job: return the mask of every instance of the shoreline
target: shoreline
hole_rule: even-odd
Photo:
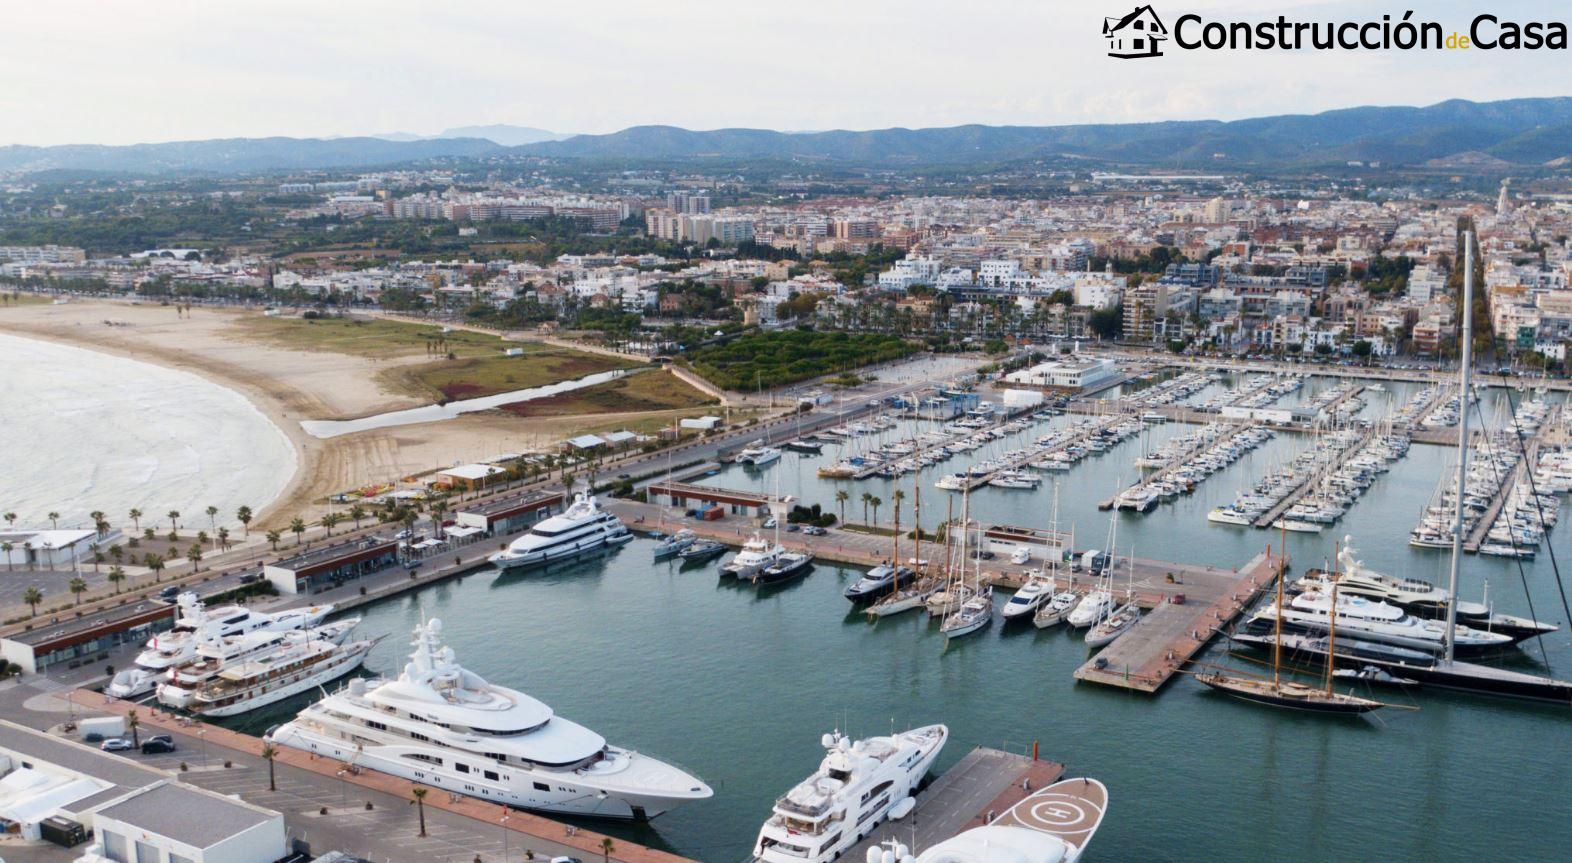
[[[213,385],[235,393],[291,444],[293,466],[290,479],[270,501],[257,507],[254,526],[260,527],[281,514],[279,510],[287,505],[298,509],[297,500],[308,475],[308,468],[316,467],[328,448],[306,434],[297,421],[292,421],[284,406],[278,403],[276,395],[237,377],[179,358],[178,353],[170,349],[136,351],[88,338],[73,338],[63,333],[29,327],[0,326],[0,332],[13,337],[50,343],[161,367],[169,370],[191,374]]]

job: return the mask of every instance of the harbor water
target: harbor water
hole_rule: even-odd
[[[840,594],[859,571],[821,563],[804,579],[772,590],[741,586],[718,576],[718,564],[651,563],[652,541],[641,539],[593,559],[513,575],[484,570],[362,609],[365,635],[387,635],[367,664],[373,673],[396,674],[407,651],[408,633],[423,614],[440,616],[461,663],[491,680],[532,694],[611,741],[685,766],[715,787],[714,798],[680,808],[651,824],[595,828],[715,863],[742,861],[774,799],[817,767],[820,735],[835,728],[860,737],[931,722],[948,723],[953,736],[937,767],[944,770],[977,744],[1040,754],[1108,784],[1112,805],[1086,860],[1249,861],[1401,860],[1562,859],[1572,834],[1572,800],[1561,791],[1572,751],[1568,709],[1433,692],[1375,694],[1418,711],[1390,709],[1358,721],[1303,715],[1237,702],[1181,676],[1154,698],[1075,682],[1071,674],[1089,655],[1079,633],[1000,624],[946,646],[936,624],[915,613],[869,623]],[[1444,581],[1448,556],[1407,546],[1407,534],[1452,461],[1451,448],[1417,444],[1356,503],[1340,523],[1319,536],[1290,534],[1287,545],[1298,570],[1331,557],[1335,538],[1350,533],[1364,562],[1388,573]],[[1144,515],[1118,513],[1118,548],[1141,556],[1233,568],[1278,539],[1277,532],[1207,523],[1205,513],[1310,443],[1305,436],[1282,434],[1181,498]],[[1528,646],[1515,665],[1572,678],[1572,648],[1548,553],[1531,562],[1469,556],[1464,562],[1463,597],[1478,599],[1486,579],[1498,611],[1527,614],[1526,584],[1539,616],[1563,624],[1563,631]],[[1061,526],[1075,525],[1077,547],[1103,547],[1111,518],[1095,505],[1136,477],[1135,456],[1186,427],[1170,422],[1057,475]],[[883,497],[880,520],[889,521],[894,483],[820,480],[813,471],[835,454],[792,454],[759,472],[732,465],[704,481],[719,486],[790,492],[835,512],[834,490],[849,490],[846,516],[860,519],[864,491]],[[973,495],[973,516],[982,522],[1046,526],[1053,510],[1053,481],[1033,491],[986,488]],[[921,474],[925,524],[943,517],[947,493],[931,487],[934,478],[990,453],[979,449]],[[257,732],[301,706],[297,703],[243,720]],[[1567,525],[1550,533],[1559,560],[1572,560]],[[901,480],[908,520],[914,498],[910,475]],[[1215,644],[1206,658],[1239,664]],[[1399,384],[1391,394],[1399,405],[1410,390]]]

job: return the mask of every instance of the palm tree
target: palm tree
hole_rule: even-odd
[[[614,841],[609,837],[602,837],[600,844],[600,850],[602,851],[604,863],[609,863],[610,855],[615,848]]]
[[[864,513],[864,522],[868,523],[868,508],[874,496],[869,492],[863,492],[860,499],[863,505]]]
[[[417,805],[419,814],[419,837],[427,837],[424,815],[424,800],[428,792],[427,788],[420,786],[416,786],[411,792],[413,796],[412,804]]]
[[[894,509],[894,522],[898,525],[900,518],[901,505],[906,496],[905,492],[897,488],[892,494],[892,498]]]
[[[229,543],[229,531],[227,527],[219,527],[217,530],[217,537],[219,546],[223,549],[227,550]]]
[[[210,505],[205,510],[210,518],[210,526],[216,531],[216,516],[219,511],[218,507]]]
[[[143,514],[141,510],[136,508],[131,508],[128,513],[128,517],[133,521],[134,530],[139,531],[141,530],[139,520]]]
[[[116,545],[110,547],[109,552],[110,555],[118,565],[124,559],[125,552],[122,546]]]
[[[261,757],[267,762],[269,775],[269,792],[276,791],[276,786],[274,768],[274,762],[277,752],[270,742],[264,742],[261,752]]]
[[[109,526],[105,518],[105,512],[95,510],[89,514],[94,523],[96,531],[100,536],[107,533]]]
[[[253,519],[253,514],[251,508],[247,506],[241,506],[237,509],[236,518],[243,526],[245,530],[245,536],[249,538],[249,525]]]
[[[118,595],[121,591],[120,584],[127,578],[126,573],[122,566],[117,565],[112,567],[106,577],[107,579],[115,588],[114,592]]]
[[[185,557],[190,561],[193,567],[193,571],[197,571],[200,569],[199,565],[203,555],[202,546],[198,543],[193,543],[188,550]]]
[[[74,605],[79,607],[81,600],[81,594],[87,591],[88,586],[84,579],[78,576],[71,579],[68,584],[68,590],[75,595]]]
[[[269,530],[266,534],[266,538],[270,545],[272,550],[276,552],[277,545],[281,538],[281,533],[277,530]]]
[[[877,522],[878,509],[883,503],[882,497],[874,496],[869,502],[872,507],[874,524],[878,523]]]
[[[302,518],[297,517],[292,520],[289,528],[291,532],[295,533],[297,540],[296,546],[301,544],[302,536],[306,529],[306,525]]]
[[[329,512],[321,517],[319,521],[320,525],[325,528],[327,536],[331,536],[333,527],[340,522],[341,517],[338,513]]]
[[[441,539],[443,534],[442,526],[443,516],[449,507],[447,501],[441,497],[432,502],[431,507],[433,518],[433,523],[437,539]]]
[[[835,492],[835,500],[840,510],[840,521],[845,522],[845,516],[844,511],[846,502],[850,499],[850,493],[843,489]]]
[[[37,605],[43,601],[43,593],[35,586],[30,586],[24,591],[23,598],[23,602],[30,605],[31,609],[31,616],[37,616]]]
[[[209,541],[209,534],[205,531],[199,531],[196,537],[196,542],[200,545],[207,545]]]
[[[52,529],[57,529],[57,524],[60,513],[51,510],[46,516],[51,522]]]
[[[9,571],[13,569],[13,565],[11,557],[11,553],[15,546],[9,541],[4,541],[0,543],[0,551],[4,551],[7,569]]]
[[[14,512],[6,512],[3,516],[8,525],[13,527],[18,515]]]
[[[139,727],[139,719],[136,709],[130,709],[127,715],[127,722],[133,738],[133,747],[139,747],[138,729]]]
[[[367,515],[365,508],[359,504],[354,504],[348,511],[349,518],[355,522],[355,527],[358,531],[362,521]]]
[[[180,517],[180,512],[176,510],[172,510],[168,512],[167,516],[171,522],[171,532],[175,534],[178,530],[178,520]]]
[[[166,564],[162,556],[149,553],[145,559],[145,566],[155,574],[155,583],[161,582],[161,573]]]

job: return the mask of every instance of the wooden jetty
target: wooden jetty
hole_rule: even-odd
[[[1075,679],[1146,693],[1155,693],[1198,652],[1249,607],[1274,578],[1282,559],[1269,548],[1221,581],[1222,590],[1208,596],[1196,597],[1204,585],[1184,585],[1182,605],[1172,584],[1165,600],[1157,604],[1136,626],[1087,661],[1074,673]]]

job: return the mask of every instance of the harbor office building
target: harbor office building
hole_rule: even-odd
[[[340,585],[345,582],[380,571],[399,563],[399,544],[396,540],[372,538],[322,547],[266,565],[262,574],[282,594],[317,593]]]
[[[1119,374],[1115,361],[1111,359],[1088,358],[1062,361],[1048,361],[1006,375],[1005,379],[1008,383],[1077,393],[1106,386],[1118,378]]]

